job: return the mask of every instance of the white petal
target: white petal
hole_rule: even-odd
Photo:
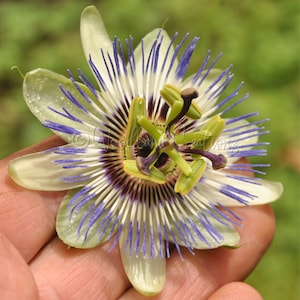
[[[201,110],[203,116],[205,117],[208,113],[212,113],[211,109],[214,107],[219,97],[215,97],[211,98],[209,96],[217,91],[220,87],[226,80],[226,76],[221,79],[217,82],[215,83],[216,80],[223,72],[223,70],[219,69],[211,69],[204,81],[201,84],[197,89],[199,96],[198,98],[194,99],[194,102],[198,105]],[[185,80],[182,85],[182,89],[190,87],[192,85],[191,83],[194,76],[195,75],[192,75]],[[204,74],[208,71],[204,69],[203,74]]]
[[[79,175],[84,171],[80,168],[64,169],[61,164],[54,163],[55,160],[60,159],[65,159],[65,156],[61,156],[48,152],[40,152],[38,153],[30,154],[14,159],[9,163],[8,172],[12,179],[19,185],[29,189],[45,191],[59,191],[71,189],[83,185],[82,182],[67,182],[61,179],[68,176],[75,176]]]
[[[229,125],[226,125],[225,130],[219,137],[213,145],[209,151],[215,154],[223,154],[226,158],[228,163],[234,162],[238,159],[244,155],[238,155],[239,151],[244,151],[251,150],[258,142],[258,128],[256,125],[252,125],[246,120],[241,120]],[[252,134],[250,133],[241,133],[247,130],[253,130]],[[227,132],[226,130],[231,130]]]
[[[255,197],[254,199],[249,201],[250,206],[251,205],[259,205],[266,204],[272,202],[276,200],[282,195],[283,191],[283,185],[279,182],[275,182],[261,179],[257,182],[260,184],[256,185],[250,183],[236,182],[232,183],[235,187],[252,194],[256,196]],[[225,205],[229,206],[229,203],[225,204]],[[237,204],[236,202],[235,200],[235,204]]]
[[[166,259],[163,257],[162,259],[159,254],[155,257],[144,256],[143,252],[139,252],[137,256],[135,253],[129,254],[129,251],[123,251],[126,243],[126,235],[122,233],[119,240],[121,257],[124,268],[128,278],[131,283],[136,290],[145,295],[149,296],[157,294],[162,291],[165,285],[166,279]]]
[[[230,177],[224,172],[218,172],[213,171],[205,173],[204,182],[199,185],[199,190],[205,187],[207,195],[211,200],[215,198],[215,201],[220,203],[225,206],[244,206],[244,204],[226,195],[220,193],[220,189],[224,186],[230,186],[234,187],[237,191],[240,190],[240,194],[234,193],[239,197],[247,201],[249,205],[259,205],[266,204],[272,202],[276,200],[282,195],[283,191],[283,185],[279,182],[275,182],[261,179],[257,180],[253,180],[249,182],[235,178]],[[249,197],[245,196],[247,193]]]
[[[175,72],[177,65],[177,58],[173,63],[173,72],[171,71],[169,76],[167,79],[166,77],[173,58],[174,50],[173,46],[170,47],[171,39],[165,31],[161,29],[155,29],[148,33],[143,39],[143,47],[142,42],[137,46],[134,52],[134,55],[136,63],[136,74],[137,82],[140,94],[139,96],[143,96],[147,99],[151,96],[153,91],[155,91],[154,99],[159,96],[159,92],[165,82],[173,83],[175,76]],[[144,82],[140,79],[143,78],[143,73],[142,64],[144,58],[144,68],[146,68],[148,57],[151,51],[152,46],[156,39],[160,40],[161,36],[163,39],[160,45],[158,58],[157,65],[156,81],[155,83],[148,79],[147,82]],[[151,67],[149,67],[148,73],[149,72],[148,76],[152,75],[150,71]],[[165,65],[163,65],[166,58]],[[149,65],[151,66],[151,60]]]
[[[268,203],[272,202],[276,200],[282,195],[283,191],[283,186],[281,182],[276,182],[265,180],[260,180],[259,182],[260,186],[256,189],[255,190],[255,195],[258,197],[251,201],[250,200],[250,205],[259,205]]]
[[[59,135],[68,142],[74,142],[74,138],[80,133],[82,139],[86,138],[88,143],[92,142],[92,138],[97,138],[97,134],[100,122],[99,121],[101,111],[101,107],[96,108],[92,107],[88,102],[75,87],[71,80],[59,74],[43,69],[36,69],[26,74],[23,83],[23,91],[26,103],[35,116],[46,126],[51,122],[60,125],[67,126],[69,130],[64,132],[59,130],[51,129],[54,132]],[[78,101],[78,105],[74,104],[64,95],[59,86],[60,84],[66,91],[70,91],[74,97]],[[93,97],[89,89],[82,84],[78,84],[80,87],[88,96]],[[73,117],[69,117],[63,109],[64,108]],[[80,104],[83,107],[87,107],[86,111],[80,108]],[[92,113],[97,114],[98,117],[93,117]]]
[[[194,245],[194,248],[199,249],[208,249],[217,248],[223,246],[233,247],[237,246],[240,240],[240,237],[238,233],[234,227],[228,226],[222,224],[212,217],[208,216],[208,218],[211,224],[215,229],[222,237],[220,240],[216,241],[216,239],[212,237],[209,233],[201,228],[202,224],[198,222],[198,229],[200,229],[206,240],[209,242],[210,246],[208,247],[207,248],[207,244],[203,243],[203,241],[199,239],[199,238],[194,232],[194,238],[196,242]]]

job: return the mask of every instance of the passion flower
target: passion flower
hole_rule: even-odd
[[[214,68],[219,56],[211,61],[209,52],[195,74],[184,79],[198,40],[187,35],[177,44],[177,33],[171,39],[163,29],[156,29],[146,35],[134,51],[132,36],[123,45],[117,37],[110,41],[99,13],[94,7],[88,7],[82,12],[81,25],[81,36],[84,50],[90,67],[98,83],[97,89],[79,69],[79,82],[69,70],[69,78],[44,69],[37,69],[25,74],[23,89],[26,103],[41,123],[66,141],[65,145],[14,159],[9,164],[9,175],[20,185],[30,189],[51,191],[68,190],[60,206],[57,217],[57,235],[69,246],[79,248],[91,248],[112,238],[112,248],[119,244],[123,265],[129,279],[134,287],[142,293],[149,295],[159,293],[164,287],[166,275],[165,263],[170,254],[170,246],[174,245],[181,257],[181,246],[186,247],[192,254],[194,249],[208,249],[224,246],[236,246],[239,242],[239,236],[234,226],[242,221],[227,207],[263,204],[277,199],[283,190],[281,184],[251,177],[251,172],[264,173],[257,168],[268,166],[264,164],[236,163],[241,157],[266,155],[265,144],[258,141],[259,136],[267,133],[262,125],[266,120],[250,122],[246,119],[256,116],[257,112],[229,118],[225,113],[249,97],[237,97],[242,85],[238,86],[234,92],[218,101],[223,92],[232,80],[231,66],[223,71]],[[234,175],[233,170],[249,172],[249,176]]]

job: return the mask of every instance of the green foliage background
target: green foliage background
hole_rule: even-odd
[[[299,207],[300,199],[299,186],[300,158],[299,125],[299,27],[299,4],[297,0],[242,0],[151,0],[78,1],[64,0],[8,1],[2,0],[0,4],[0,157],[37,142],[50,135],[49,131],[41,126],[30,113],[23,100],[21,87],[22,79],[11,67],[17,65],[23,73],[38,67],[48,68],[65,75],[68,68],[75,72],[79,66],[88,75],[88,67],[83,55],[79,35],[79,19],[81,11],[86,5],[94,4],[99,8],[111,36],[118,35],[122,40],[130,35],[134,35],[136,44],[142,36],[155,27],[164,26],[171,35],[177,30],[182,37],[186,32],[202,37],[200,43],[196,49],[190,73],[196,70],[209,48],[215,56],[221,51],[224,55],[217,66],[224,68],[232,63],[235,75],[234,88],[241,80],[245,81],[244,92],[250,91],[251,99],[237,109],[237,113],[259,110],[261,118],[271,118],[266,127],[271,133],[266,138],[270,141],[268,161],[273,165],[268,172],[267,178],[282,181],[285,187],[285,192],[281,200],[273,204],[277,218],[277,231],[273,244],[262,261],[247,281],[260,291],[265,299],[299,299]]]

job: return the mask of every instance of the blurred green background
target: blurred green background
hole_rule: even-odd
[[[79,20],[82,9],[89,4],[94,4],[99,8],[112,38],[116,33],[122,40],[132,34],[137,42],[146,33],[155,27],[165,26],[170,35],[177,31],[182,35],[187,32],[201,37],[192,62],[190,73],[194,72],[208,49],[212,50],[213,56],[223,51],[223,56],[217,67],[224,68],[232,63],[235,76],[233,88],[241,81],[245,81],[243,91],[251,93],[251,98],[237,109],[238,114],[253,111],[260,111],[261,118],[271,118],[266,127],[272,133],[263,139],[270,141],[268,160],[272,165],[267,174],[267,178],[283,182],[285,191],[281,200],[273,204],[277,219],[277,231],[273,244],[259,265],[247,281],[260,291],[265,299],[300,299],[299,286],[299,246],[300,210],[299,175],[300,171],[299,110],[300,103],[299,90],[299,2],[295,0],[242,0],[160,0],[70,1],[65,0],[49,1],[1,1],[0,6],[0,157],[37,142],[50,135],[49,131],[41,126],[30,113],[23,100],[21,85],[22,79],[16,70],[10,70],[16,64],[24,73],[38,67],[48,68],[65,75],[67,67],[75,72],[79,66],[87,75],[89,71],[82,52],[79,33]],[[264,162],[265,158],[258,161]]]

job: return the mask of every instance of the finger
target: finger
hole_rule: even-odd
[[[38,299],[38,292],[31,272],[26,263],[22,257],[15,248],[4,235],[0,235],[0,259],[1,263],[0,274],[0,295],[2,300],[9,300],[14,299],[25,300],[29,299],[33,300]]]
[[[210,271],[214,278],[216,278],[219,286],[231,281],[242,280],[246,278],[252,271],[255,267],[268,248],[274,236],[275,228],[275,220],[273,212],[269,205],[265,205],[248,208],[235,208],[234,212],[240,216],[243,220],[243,225],[237,228],[241,237],[240,243],[240,247],[236,249],[230,249],[220,248],[209,251],[201,251],[195,256],[196,262],[206,266]]]
[[[126,276],[123,270],[119,252],[117,247],[110,251],[111,242],[106,243],[98,247],[86,250],[71,248],[70,249],[57,238],[56,238],[43,249],[43,251],[29,264],[36,280],[41,300],[53,299],[50,297],[55,294],[60,299],[89,299],[93,300],[104,299],[118,299],[121,294],[128,288],[129,284]]]
[[[5,159],[0,162],[0,230],[18,250],[27,262],[31,260],[34,256],[41,248],[55,233],[55,217],[59,203],[64,193],[42,192],[31,191],[23,188],[15,184],[9,177],[7,173],[7,166],[11,158],[17,155],[26,154],[35,151],[41,151],[57,145],[62,141],[56,137],[48,139],[37,145],[26,149]]]
[[[240,282],[233,282],[227,284],[223,286],[214,293],[207,299],[210,300],[233,300],[231,299],[238,300],[250,299],[253,300],[263,300],[262,296],[252,287],[244,283]]]
[[[33,145],[14,153],[10,155],[5,159],[3,161],[12,159],[19,156],[23,155],[40,151],[42,151],[65,144],[65,142],[59,137],[55,135],[54,135],[50,137],[37,144]]]
[[[251,272],[266,250],[271,242],[274,234],[275,226],[274,216],[272,211],[268,205],[248,208],[236,208],[232,210],[243,218],[243,226],[237,229],[241,236],[241,248],[233,249],[220,248],[212,250],[208,250],[196,251],[195,255],[191,255],[186,249],[182,249],[182,253],[184,257],[184,262],[180,258],[174,251],[167,263],[167,282],[163,292],[152,299],[206,299],[221,286],[229,282],[242,280]],[[119,299],[148,299],[131,288]]]

